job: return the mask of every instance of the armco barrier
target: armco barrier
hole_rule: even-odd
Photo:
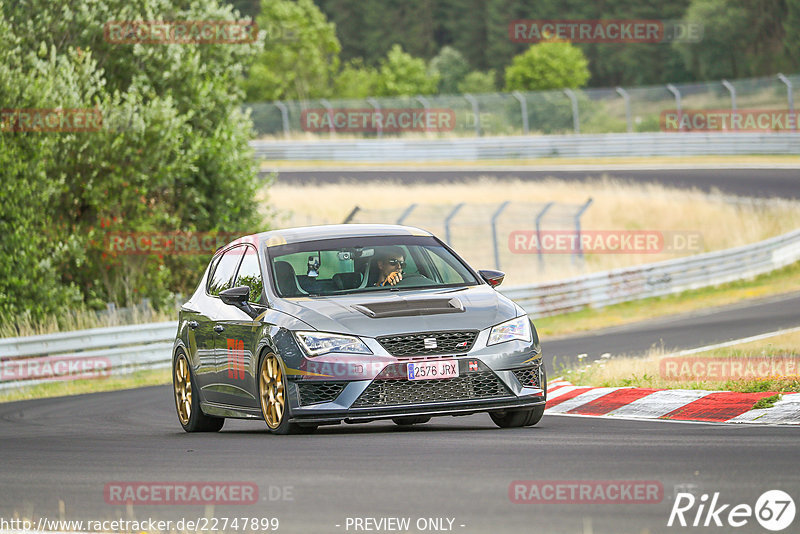
[[[7,361],[25,358],[49,358],[53,361],[60,360],[101,359],[108,363],[110,374],[116,375],[144,369],[163,367],[169,365],[173,343],[177,330],[177,322],[163,322],[117,327],[108,327],[36,336],[0,339],[0,369],[6,370]],[[0,376],[0,389],[36,384],[48,381],[34,377],[21,380],[8,380],[8,373],[3,372]]]
[[[800,154],[800,134],[796,133],[658,133],[522,136],[431,139],[349,139],[277,141],[257,140],[250,143],[256,157],[264,160],[378,162],[463,161],[532,159],[550,157],[576,158],[589,157],[625,157],[771,154]]]
[[[800,260],[800,229],[760,242],[735,248],[650,264],[596,273],[548,283],[507,288],[501,292],[514,300],[533,316],[544,316],[578,310],[587,306],[601,307],[617,303],[665,295],[748,278],[780,268]]]
[[[800,229],[761,242],[736,248],[661,262],[591,274],[561,281],[517,287],[503,288],[502,293],[516,301],[534,318],[591,307],[600,307],[612,304],[674,293],[747,278],[783,267],[800,260]],[[0,366],[7,360],[36,357],[59,358],[106,358],[113,374],[122,374],[130,371],[170,365],[173,342],[177,327],[175,321],[118,327],[104,328],[28,337],[0,339]],[[0,381],[0,388],[17,387],[36,383],[42,380]]]

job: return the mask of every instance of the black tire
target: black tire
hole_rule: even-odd
[[[203,413],[200,406],[199,397],[193,386],[196,382],[187,357],[183,351],[179,349],[173,360],[172,373],[174,398],[179,421],[183,429],[187,432],[217,432],[224,426],[225,418],[209,416]],[[183,377],[188,377],[188,384],[183,384],[179,377],[179,369]],[[186,366],[182,369],[180,365]]]
[[[431,420],[431,416],[403,416],[399,417],[392,418],[392,421],[396,424],[400,426],[408,426],[418,424],[422,424]]]
[[[490,412],[490,417],[497,426],[501,428],[515,428],[527,426],[532,426],[538,423],[542,417],[546,405],[541,405],[533,408]]]
[[[290,423],[291,415],[291,406],[285,395],[286,378],[285,367],[281,358],[273,352],[263,352],[259,360],[258,373],[258,392],[262,415],[269,432],[277,435],[310,434],[316,430],[318,425],[312,424],[306,424]],[[283,403],[280,416],[276,419],[275,412],[269,412],[267,399],[265,395],[266,389],[269,385],[262,377],[269,359],[273,360],[271,365],[277,365],[279,370],[280,394],[282,395]],[[272,374],[267,369],[267,374]],[[273,392],[273,397],[277,396]]]

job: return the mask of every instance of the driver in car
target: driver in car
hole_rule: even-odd
[[[374,286],[384,286],[388,284],[393,286],[399,283],[403,278],[403,270],[406,265],[403,250],[399,247],[393,246],[384,248],[376,261],[376,265],[378,269],[378,278]]]

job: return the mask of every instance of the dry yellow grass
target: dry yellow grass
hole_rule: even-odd
[[[565,370],[561,375],[565,380],[585,386],[611,387],[628,386],[652,388],[748,391],[800,391],[800,377],[797,372],[797,365],[800,361],[800,330],[772,337],[729,347],[719,348],[681,357],[666,354],[662,348],[654,347],[642,357],[625,356],[604,358]],[[721,374],[721,363],[739,362],[742,366],[730,377],[714,380],[702,375],[692,375],[686,372],[691,367],[667,367],[666,362],[681,362],[688,358],[690,362],[714,359],[718,364],[711,373]],[[779,374],[764,374],[758,369],[762,362],[767,365],[763,369],[777,368],[784,371]]]
[[[276,227],[285,227],[342,222],[355,206],[382,211],[383,219],[377,213],[368,222],[394,222],[406,206],[416,202],[419,206],[407,220],[407,224],[423,227],[443,237],[443,217],[456,203],[481,204],[482,208],[467,206],[453,220],[453,245],[474,267],[494,267],[489,228],[490,214],[503,202],[509,200],[516,204],[555,202],[561,204],[579,205],[591,197],[594,201],[581,220],[583,230],[640,230],[701,232],[702,250],[690,250],[679,253],[635,254],[587,254],[585,265],[574,265],[568,255],[548,255],[546,269],[538,269],[536,254],[511,254],[507,242],[511,230],[533,230],[535,212],[513,215],[511,209],[505,212],[498,233],[502,256],[501,267],[507,274],[507,286],[563,278],[586,273],[674,258],[678,256],[728,248],[755,242],[800,227],[800,211],[795,203],[778,201],[757,205],[732,204],[717,193],[706,194],[697,190],[679,190],[655,184],[630,184],[606,177],[600,180],[585,183],[561,181],[554,179],[535,182],[489,178],[457,183],[407,184],[389,181],[308,185],[275,184],[261,193],[261,203],[277,211]],[[565,228],[563,226],[549,226],[546,218],[543,229]]]

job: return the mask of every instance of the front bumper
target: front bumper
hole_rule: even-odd
[[[544,385],[546,379],[541,358],[504,370],[493,370],[480,359],[468,356],[456,358],[459,364],[459,377],[431,380],[409,380],[405,372],[407,361],[397,362],[387,366],[373,380],[339,381],[303,380],[289,384],[289,396],[292,406],[292,421],[300,423],[361,422],[377,419],[418,415],[467,415],[480,412],[533,407],[544,404],[546,400]]]

